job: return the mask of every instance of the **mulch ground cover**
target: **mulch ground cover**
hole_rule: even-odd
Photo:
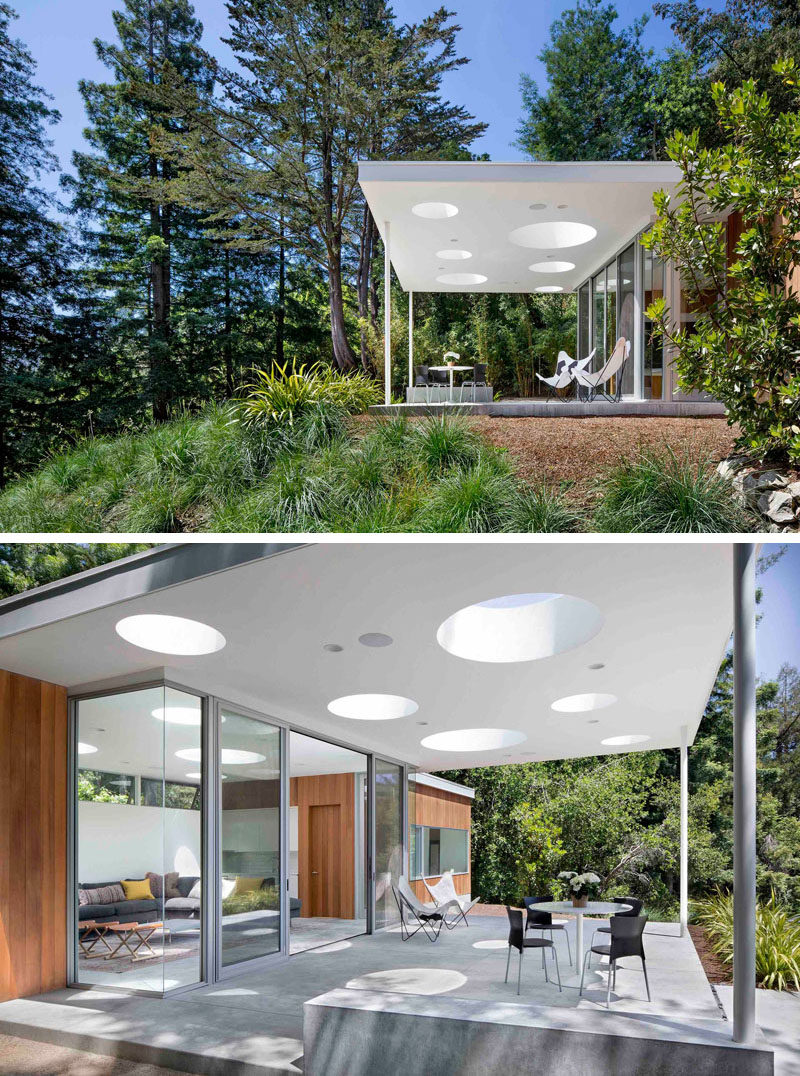
[[[690,924],[688,929],[706,975],[711,984],[732,984],[732,968],[720,960],[712,951],[703,927]]]

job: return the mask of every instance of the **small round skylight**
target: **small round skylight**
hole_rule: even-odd
[[[421,739],[421,745],[432,750],[460,753],[465,752],[497,750],[522,743],[527,739],[526,735],[516,730],[496,728],[472,728],[436,733]]]
[[[547,208],[546,203],[541,202],[537,202],[529,205],[529,209],[534,210],[541,210]]]
[[[91,744],[79,742],[78,747],[78,754],[81,755],[96,753],[99,749]]]
[[[475,285],[485,283],[488,279],[485,275],[474,273],[446,273],[436,277],[437,282],[450,285]]]
[[[369,632],[359,636],[358,640],[361,645],[371,648],[381,648],[389,646],[393,644],[393,638],[387,634],[376,632]]]
[[[458,214],[458,208],[454,205],[444,202],[425,202],[416,204],[412,208],[412,213],[421,218],[433,220],[451,218]]]
[[[222,748],[221,753],[221,763],[228,765],[243,765],[264,762],[267,757],[262,754],[246,750]],[[187,748],[175,752],[176,757],[195,763],[201,761],[201,748]]]
[[[116,624],[116,631],[125,640],[141,648],[159,653],[184,656],[210,654],[220,650],[227,644],[224,636],[214,628],[200,622],[181,617],[156,614],[140,614],[124,618]]]
[[[403,696],[387,694],[357,694],[333,699],[327,706],[328,711],[337,716],[355,720],[392,720],[413,715],[418,709],[418,703]]]
[[[569,713],[578,713],[602,709],[612,705],[618,701],[617,697],[613,694],[593,693],[584,693],[561,698],[551,704],[551,709],[558,712]]]
[[[152,716],[158,720],[174,724],[182,725],[199,726],[201,722],[201,709],[199,705],[196,707],[158,707],[152,711]]]
[[[605,746],[627,746],[648,741],[652,737],[642,734],[629,734],[627,735],[614,736],[601,740],[601,744]]]
[[[598,633],[604,621],[599,608],[586,600],[570,595],[547,593],[524,593],[502,596],[468,606],[456,612],[441,624],[437,632],[437,640],[444,649],[455,656],[474,661],[507,663],[534,660],[552,656],[583,644]]]
[[[542,285],[535,288],[534,291],[538,293],[558,293],[563,292],[563,287],[556,285]]]
[[[541,273],[561,273],[568,272],[575,269],[575,264],[568,261],[549,260],[547,261],[534,263],[528,267],[530,271]]]
[[[577,222],[563,221],[545,221],[526,225],[511,232],[509,236],[510,241],[519,246],[538,249],[561,249],[580,245],[589,242],[597,235],[596,229],[589,225]]]
[[[444,260],[465,260],[472,257],[472,253],[466,250],[454,249],[444,249],[446,250],[441,250],[436,253],[437,258]]]

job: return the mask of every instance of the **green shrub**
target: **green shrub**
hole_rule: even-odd
[[[245,422],[292,426],[299,416],[322,402],[352,414],[366,411],[369,406],[380,401],[380,387],[362,371],[344,375],[321,363],[306,367],[287,364],[267,370],[257,369],[253,371],[253,380],[245,386],[239,404]]]
[[[581,529],[582,515],[571,506],[563,493],[555,491],[543,485],[537,488],[524,487],[519,489],[504,508],[501,514],[504,531],[528,533],[556,533],[573,532]]]
[[[800,920],[792,916],[779,903],[773,891],[768,901],[759,901],[756,908],[756,982],[767,988],[780,990],[800,989]],[[692,903],[693,918],[705,928],[714,953],[728,964],[733,964],[733,894],[718,889],[710,898]]]
[[[444,475],[433,487],[427,500],[421,505],[414,529],[435,533],[462,532],[494,532],[502,529],[502,519],[505,506],[516,494],[516,482],[504,460],[488,454],[480,456],[474,465],[454,468]]]
[[[428,418],[415,425],[407,446],[430,475],[437,475],[453,467],[468,467],[477,462],[483,447],[483,442],[479,435],[462,419],[443,414],[443,415]]]
[[[229,915],[262,910],[277,910],[279,906],[279,894],[276,886],[265,886],[260,889],[230,896],[222,900],[222,915]]]

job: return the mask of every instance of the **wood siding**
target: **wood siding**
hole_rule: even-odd
[[[414,783],[414,818],[410,818],[410,824],[424,826],[463,829],[470,833],[472,800],[457,794],[418,783]],[[471,871],[470,873],[454,875],[455,890],[460,895],[471,894]],[[411,886],[419,900],[430,901],[430,896],[422,880],[411,880]],[[471,863],[471,833],[468,839],[468,863]],[[440,876],[427,879],[435,884]]]
[[[338,842],[341,849],[337,906],[339,918],[355,918],[355,776],[352,772],[290,778],[290,806],[298,808],[298,895],[301,902],[301,918],[315,914],[312,896],[310,866],[311,836],[310,808],[319,806],[336,805],[340,811],[328,813],[331,819],[338,815]]]
[[[64,688],[0,670],[0,1002],[66,986],[67,845],[67,696]]]

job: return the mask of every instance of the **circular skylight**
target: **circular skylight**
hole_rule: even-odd
[[[152,711],[152,716],[158,720],[174,724],[195,726],[199,726],[201,722],[201,709],[199,705],[196,707],[174,707],[170,706],[166,707],[158,707]]]
[[[652,737],[642,734],[629,734],[627,735],[614,736],[601,740],[601,744],[607,746],[627,746],[648,741]]]
[[[209,654],[221,650],[227,641],[220,632],[205,624],[183,617],[155,614],[140,614],[124,618],[117,623],[116,631],[125,640],[141,648],[159,653],[184,656]]]
[[[589,242],[597,235],[596,229],[586,224],[567,221],[544,221],[526,225],[511,232],[509,236],[510,241],[519,246],[540,249],[559,249],[573,247]]]
[[[522,743],[527,739],[526,735],[516,730],[496,728],[472,728],[436,733],[421,739],[421,745],[432,750],[460,753],[465,752],[497,750]]]
[[[568,696],[557,700],[551,704],[551,709],[558,712],[569,713],[578,713],[602,709],[612,705],[618,701],[617,697],[613,694],[593,693],[586,693]]]
[[[446,273],[436,277],[437,282],[450,285],[475,285],[485,283],[488,279],[485,275],[474,273]]]
[[[437,634],[438,643],[451,654],[468,660],[503,663],[536,660],[558,654],[583,644],[598,633],[603,623],[603,617],[596,605],[575,596],[550,593],[525,593],[502,596],[465,607],[452,615],[440,625]]]
[[[571,271],[575,268],[575,264],[568,261],[563,261],[553,260],[551,261],[537,262],[528,267],[530,271],[541,273],[562,273]]]
[[[538,293],[558,293],[563,292],[563,287],[556,285],[542,285],[535,288],[534,291]]]
[[[471,258],[472,256],[471,252],[465,250],[455,249],[444,249],[446,250],[441,250],[436,253],[437,258],[444,260],[465,260]]]
[[[357,720],[392,720],[413,715],[418,709],[418,703],[403,696],[387,694],[356,694],[335,699],[328,703],[328,711],[337,716]]]
[[[81,755],[96,753],[99,749],[91,744],[79,742],[78,747],[78,754]]]
[[[221,763],[228,765],[243,765],[264,762],[267,757],[262,754],[246,750],[222,748],[221,753]],[[176,757],[192,762],[201,762],[201,748],[187,748],[175,752]]]
[[[454,217],[458,212],[458,208],[454,205],[444,202],[424,202],[416,204],[412,208],[412,212],[419,217],[426,219],[444,219]]]

